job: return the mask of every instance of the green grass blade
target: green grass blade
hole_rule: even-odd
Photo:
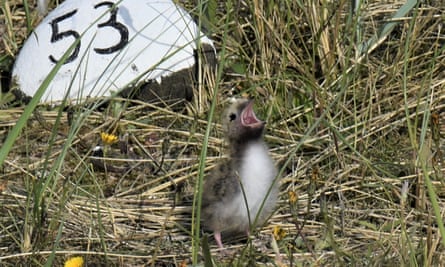
[[[396,20],[387,23],[385,25],[382,29],[379,34],[374,36],[366,42],[363,45],[359,46],[359,55],[367,54],[371,51],[375,49],[378,45],[382,43],[396,26],[402,22],[397,19],[401,19],[407,15],[418,3],[416,0],[408,0],[403,6],[399,8],[397,12],[393,15],[392,20]]]
[[[41,84],[35,94],[31,100],[25,108],[22,114],[15,125],[9,133],[5,141],[0,150],[0,169],[3,164],[15,141],[31,116],[33,112],[39,103],[41,98],[59,70],[72,52],[80,39],[77,39],[69,48],[64,54]]]

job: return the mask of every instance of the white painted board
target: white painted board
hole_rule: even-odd
[[[81,99],[108,95],[123,88],[136,79],[140,81],[154,79],[160,82],[161,77],[194,65],[195,61],[193,54],[198,41],[212,45],[212,41],[203,34],[187,12],[169,0],[66,0],[46,16],[27,39],[16,60],[13,70],[13,77],[22,91],[32,97],[49,73],[77,38],[81,40],[70,55],[48,87],[41,101],[61,101],[66,95],[70,99]]]

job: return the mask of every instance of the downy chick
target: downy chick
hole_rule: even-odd
[[[204,183],[202,201],[202,223],[205,229],[213,231],[215,239],[219,247],[223,248],[221,233],[231,233],[244,232],[249,233],[250,228],[258,216],[257,224],[263,224],[273,211],[278,197],[278,182],[274,181],[277,173],[274,163],[270,157],[266,145],[263,140],[263,134],[265,123],[257,118],[253,110],[253,101],[245,99],[236,99],[223,115],[223,125],[228,145],[229,158],[222,161],[206,179]],[[263,208],[260,207],[267,195]],[[267,194],[270,188],[269,196]]]

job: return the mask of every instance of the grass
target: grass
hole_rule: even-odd
[[[71,127],[64,110],[40,104],[35,107],[2,103],[0,111],[0,132],[2,143],[0,186],[0,265],[5,266],[60,266],[71,256],[83,256],[87,266],[181,266],[195,264],[201,266],[340,266],[443,266],[445,238],[442,219],[445,197],[443,144],[445,105],[444,38],[441,28],[445,14],[440,1],[426,1],[419,5],[405,5],[404,1],[383,1],[359,2],[352,13],[352,1],[287,1],[251,2],[229,1],[225,4],[208,1],[200,9],[187,1],[182,4],[189,10],[201,14],[203,25],[209,29],[219,49],[221,76],[207,79],[193,101],[179,111],[142,102],[114,97],[105,109],[92,108],[94,104],[75,108]],[[267,224],[246,241],[237,239],[226,246],[233,257],[225,257],[217,251],[214,239],[200,238],[196,217],[192,224],[193,196],[197,183],[224,155],[224,143],[218,117],[229,95],[249,94],[255,101],[255,108],[260,118],[267,120],[266,140],[280,170],[281,195],[277,210]],[[3,81],[12,68],[12,63],[28,33],[39,21],[34,2],[3,1],[0,7],[0,32],[4,33],[0,46],[0,69]],[[92,149],[99,143],[101,132],[115,133],[127,141],[132,154],[122,155],[118,143],[106,146],[106,163],[126,171],[99,171],[91,165]],[[15,124],[22,128],[10,147],[5,146]],[[9,89],[2,81],[2,91]]]

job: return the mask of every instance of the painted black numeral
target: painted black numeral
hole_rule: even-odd
[[[97,9],[104,6],[111,8],[110,13],[110,18],[105,22],[97,25],[98,28],[111,27],[115,29],[119,32],[120,36],[119,42],[115,45],[105,48],[94,48],[94,51],[99,54],[110,54],[115,52],[121,49],[127,45],[128,41],[129,33],[127,27],[123,24],[117,21],[117,16],[118,8],[114,6],[114,2],[104,1],[106,2],[101,2],[95,5],[94,8]],[[58,23],[73,16],[77,13],[77,9],[56,18],[50,22],[52,33],[50,43],[54,43],[68,37],[72,37],[76,40],[80,38],[80,34],[74,30],[70,30],[59,32],[59,27]],[[80,49],[81,44],[80,39],[75,47],[73,51],[69,56],[64,63],[65,64],[69,63],[75,60],[78,56]],[[57,59],[52,55],[50,55],[49,58],[53,63],[57,63],[60,59]]]
[[[56,18],[50,22],[51,28],[52,29],[51,42],[54,43],[63,39],[64,38],[68,37],[72,37],[76,40],[80,37],[79,33],[73,30],[69,30],[61,32],[59,32],[59,28],[58,23],[66,19],[71,17],[77,13],[77,9],[66,14]],[[80,44],[81,46],[80,40],[79,40],[71,55],[67,58],[64,64],[71,62],[77,58],[80,48]],[[55,59],[54,56],[50,55],[49,58],[53,63],[57,63],[59,60]]]
[[[98,53],[99,54],[110,54],[119,50],[123,48],[128,42],[128,37],[129,35],[128,30],[125,25],[124,25],[116,20],[117,13],[118,9],[117,7],[113,7],[114,3],[113,2],[109,2],[105,1],[95,5],[94,8],[96,9],[102,6],[107,6],[111,8],[110,12],[110,16],[109,20],[103,23],[99,24],[98,23],[98,28],[107,27],[111,27],[115,29],[119,32],[120,36],[120,40],[117,44],[107,48],[94,48],[94,51]]]

